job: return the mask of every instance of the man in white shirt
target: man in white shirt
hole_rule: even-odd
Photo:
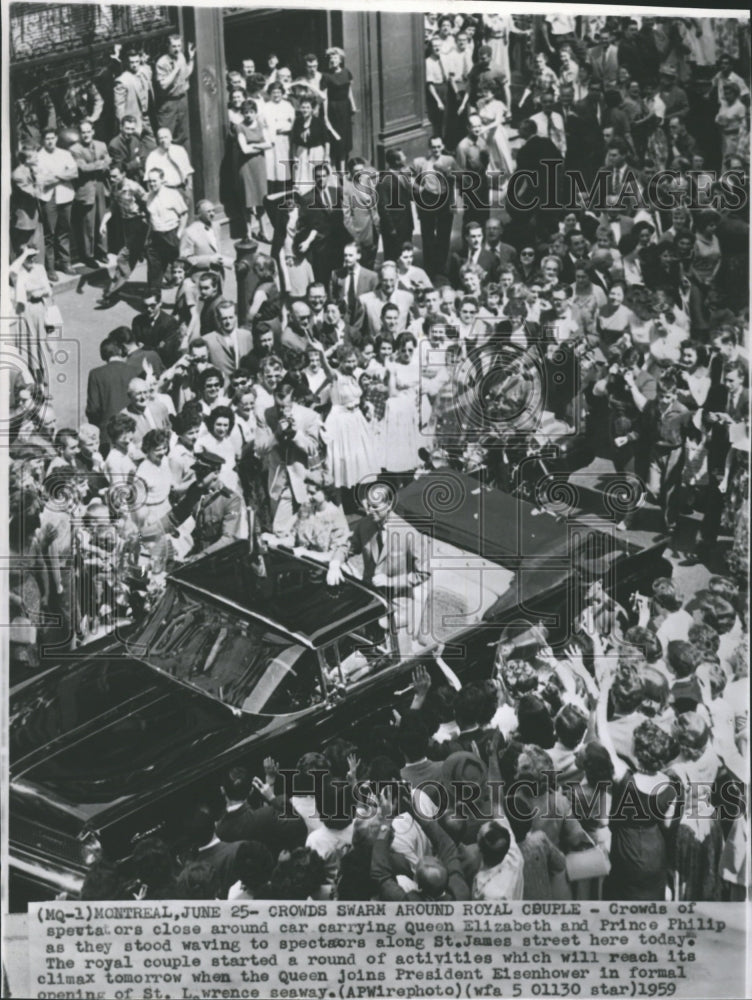
[[[149,430],[158,429],[171,430],[168,411],[161,402],[157,400],[149,401],[148,385],[143,378],[134,378],[129,382],[128,389],[129,404],[120,412],[132,417],[136,425],[131,444],[133,450],[129,452],[134,459],[144,457],[140,447],[144,436]]]
[[[366,313],[366,322],[368,331],[374,336],[378,335],[381,327],[381,319],[383,307],[387,303],[392,303],[398,307],[400,315],[400,328],[404,330],[407,325],[410,311],[413,301],[413,294],[397,287],[398,274],[396,264],[386,260],[382,265],[379,272],[380,282],[377,288],[360,296],[360,300]]]
[[[72,205],[75,194],[73,183],[78,177],[78,165],[70,152],[57,146],[57,132],[53,128],[44,131],[42,149],[38,151],[36,174],[40,212],[44,231],[45,251],[45,266],[49,280],[53,282],[59,279],[54,267],[66,274],[76,274],[71,266],[70,243]]]
[[[188,209],[180,193],[164,185],[164,174],[160,168],[154,168],[149,173],[147,178],[149,189],[146,204],[146,208],[150,229],[146,250],[147,264],[147,280],[150,291],[161,292],[162,281],[166,269],[179,255],[179,243],[187,221]]]
[[[156,168],[162,170],[165,186],[179,191],[183,197],[187,206],[191,206],[193,202],[193,193],[192,178],[194,171],[186,151],[182,146],[173,143],[172,134],[168,128],[160,127],[157,133],[157,147],[147,156],[144,173],[147,178],[150,171]]]
[[[555,99],[552,91],[547,91],[541,95],[541,111],[531,116],[531,120],[535,122],[538,130],[538,135],[549,138],[565,156],[567,148],[564,119],[554,108]]]
[[[713,86],[716,90],[717,99],[719,106],[722,102],[723,98],[723,87],[730,82],[735,83],[739,88],[741,99],[749,96],[749,89],[743,78],[732,70],[732,60],[730,55],[724,53],[719,56],[718,62],[719,72],[714,75],[712,82]]]

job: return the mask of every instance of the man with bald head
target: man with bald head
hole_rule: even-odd
[[[399,310],[399,328],[400,332],[407,328],[410,310],[413,302],[413,297],[411,293],[397,287],[398,277],[396,262],[385,261],[379,270],[379,284],[377,288],[360,296],[360,301],[364,309],[366,317],[365,325],[367,333],[372,337],[378,336],[381,330],[382,314],[383,307],[387,303],[395,304]]]
[[[458,849],[453,840],[435,820],[420,823],[433,852],[420,858],[412,871],[406,858],[390,848],[391,828],[395,820],[384,819],[374,841],[371,865],[371,877],[379,886],[379,898],[385,900],[413,900],[417,901],[454,900],[467,900],[471,898],[470,886],[465,878]]]
[[[132,441],[133,448],[139,450],[144,436],[149,430],[158,429],[170,430],[170,421],[168,412],[165,406],[158,400],[149,401],[149,393],[148,386],[145,380],[141,378],[132,378],[128,385],[128,404],[121,412],[132,417],[136,425]]]
[[[180,256],[189,262],[194,270],[199,272],[212,271],[223,277],[224,275],[225,261],[219,249],[219,238],[213,222],[215,211],[213,203],[205,198],[196,204],[196,219],[184,230],[180,243]]]

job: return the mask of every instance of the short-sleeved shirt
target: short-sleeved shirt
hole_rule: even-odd
[[[164,184],[172,188],[182,186],[194,171],[186,151],[181,145],[171,144],[167,152],[160,148],[155,149],[150,152],[146,160],[144,173],[147,177],[151,169],[162,169],[164,176]]]
[[[181,195],[176,191],[168,187],[162,186],[158,191],[148,196],[146,205],[150,223],[153,230],[157,232],[168,232],[176,230],[179,226],[182,216],[187,215],[187,207]]]

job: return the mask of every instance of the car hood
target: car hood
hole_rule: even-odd
[[[163,788],[179,773],[202,760],[212,759],[226,748],[268,724],[269,720],[251,716],[238,717],[230,708],[175,681],[134,657],[107,655],[57,667],[13,690],[10,699],[10,762],[11,790],[26,815],[49,819],[50,810],[79,824],[131,797]]]

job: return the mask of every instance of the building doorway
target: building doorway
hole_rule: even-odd
[[[323,10],[264,8],[252,10],[246,9],[230,8],[224,10],[224,40],[227,70],[240,70],[243,59],[254,59],[257,72],[267,73],[267,60],[270,53],[276,53],[279,59],[279,65],[289,68],[294,79],[302,75],[304,68],[304,56],[310,52],[318,54],[320,70],[325,68],[324,52],[329,44],[329,14]]]

